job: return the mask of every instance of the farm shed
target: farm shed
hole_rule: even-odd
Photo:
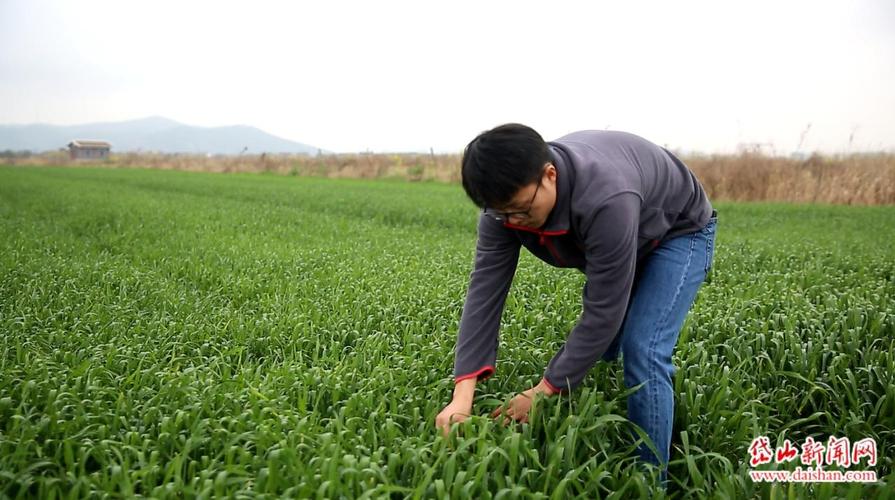
[[[111,146],[109,142],[94,140],[74,140],[68,144],[71,159],[75,160],[80,159],[104,159],[108,158]]]

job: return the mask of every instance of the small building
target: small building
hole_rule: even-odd
[[[108,158],[111,146],[111,144],[105,141],[91,140],[84,140],[76,139],[68,144],[69,153],[72,160],[86,159],[97,160],[103,160]]]

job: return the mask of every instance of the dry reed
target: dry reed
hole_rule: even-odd
[[[690,155],[682,158],[697,175],[712,200],[725,201],[766,201],[860,205],[895,204],[895,153],[859,153],[844,155],[812,155],[806,158],[778,157],[755,152],[743,152],[735,155]],[[415,181],[460,182],[460,156],[452,154],[374,154],[368,153],[309,156],[303,155],[272,155],[210,156],[177,154],[123,153],[112,154],[109,160],[98,165],[115,168],[149,168],[228,173],[235,172],[261,172],[285,175],[360,178],[394,178]],[[65,152],[54,152],[24,157],[0,157],[0,163],[19,165],[97,165],[70,160]]]

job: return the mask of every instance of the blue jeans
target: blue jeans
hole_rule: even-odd
[[[717,217],[713,215],[706,227],[694,233],[683,235],[663,242],[646,257],[639,268],[625,318],[620,331],[602,358],[607,361],[617,359],[620,350],[622,355],[625,385],[629,388],[646,383],[628,397],[628,418],[643,429],[653,442],[658,452],[658,457],[643,443],[638,450],[641,460],[661,466],[661,480],[666,481],[674,412],[674,399],[672,378],[676,370],[672,363],[672,353],[687,314],[712,264]]]

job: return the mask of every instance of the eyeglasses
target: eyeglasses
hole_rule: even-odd
[[[500,222],[507,221],[512,217],[525,220],[529,218],[533,204],[543,180],[543,171],[542,174],[538,181],[538,184],[532,197],[528,204],[528,208],[523,211],[505,212],[483,207],[483,213],[488,216]]]

